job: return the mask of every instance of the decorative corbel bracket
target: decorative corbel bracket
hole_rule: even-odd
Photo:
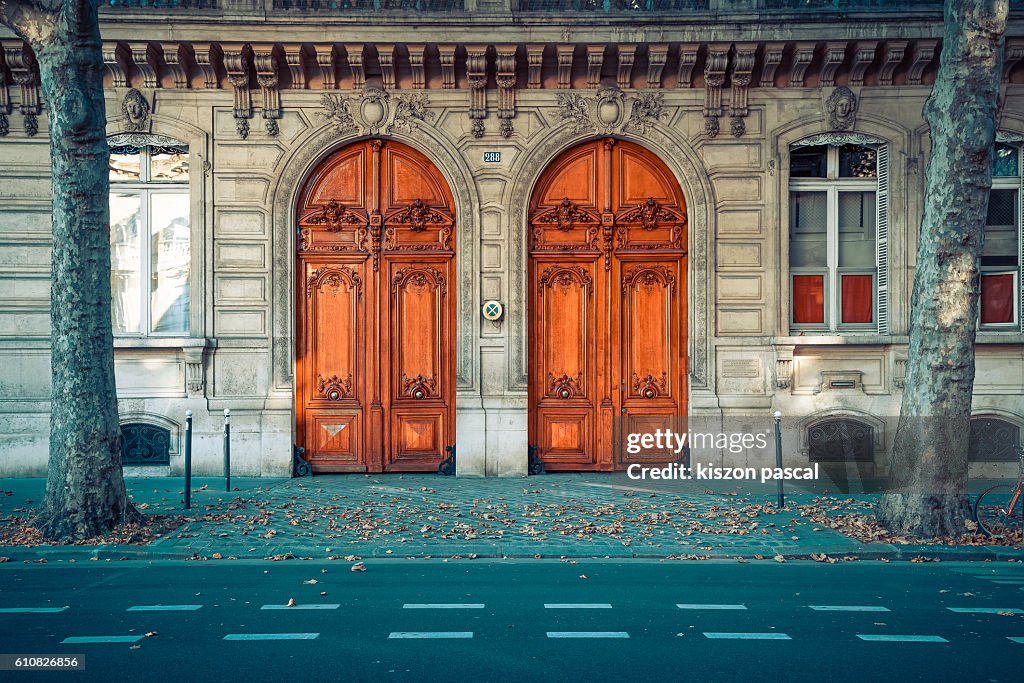
[[[775,74],[782,61],[783,55],[785,48],[785,43],[767,43],[764,48],[762,62],[761,75],[759,85],[763,88],[767,88],[774,87]]]
[[[705,120],[705,131],[709,137],[716,137],[720,130],[718,118],[723,114],[721,95],[728,64],[728,46],[713,46],[709,48],[704,74],[705,86],[705,99],[703,113]]]
[[[304,59],[303,46],[300,44],[285,44],[284,47],[285,60],[289,73],[292,89],[301,90],[306,89],[305,57]]]
[[[850,87],[859,87],[863,86],[865,75],[868,68],[874,60],[878,45],[877,41],[858,41],[854,49],[853,57],[849,79],[849,83]]]
[[[335,90],[337,81],[336,74],[336,56],[335,47],[333,43],[327,44],[318,44],[314,45],[317,65],[320,69],[323,81],[323,90]]]
[[[912,54],[911,65],[908,74],[907,85],[921,85],[923,80],[923,74],[925,69],[933,60],[935,56],[938,40],[934,39],[917,40]]]
[[[776,371],[775,375],[776,385],[778,389],[790,389],[792,382],[793,358],[794,346],[779,346],[776,350]]]
[[[571,76],[573,57],[575,46],[571,44],[559,44],[557,47],[557,87],[560,89],[569,89],[571,85]],[[603,47],[602,49],[602,60],[603,58]]]
[[[377,58],[381,73],[382,83],[385,90],[389,91],[394,90],[396,86],[394,60],[395,46],[392,44],[382,44],[377,46]]]
[[[620,44],[618,47],[618,57],[617,84],[620,89],[627,89],[631,87],[631,79],[636,53],[637,44]]]
[[[424,89],[426,86],[425,63],[426,59],[426,46],[422,44],[410,44],[407,47],[412,80],[412,87],[415,89]]]
[[[280,132],[278,121],[282,116],[282,111],[280,103],[280,80],[279,73],[280,61],[275,53],[273,44],[253,45],[253,58],[258,84],[261,90],[262,99],[261,114],[265,122],[267,134],[275,137]]]
[[[132,62],[143,78],[143,87],[149,89],[155,89],[158,85],[158,62],[149,42],[135,42],[129,44],[129,48]]]
[[[165,64],[172,78],[175,89],[185,89],[190,87],[190,80],[186,65],[180,58],[180,44],[171,42],[173,43],[161,43],[160,50],[164,64]]]
[[[835,77],[838,70],[845,58],[847,49],[847,44],[844,40],[840,42],[829,42],[825,44],[824,59],[819,78],[819,87],[834,87],[835,83]]]
[[[102,55],[107,73],[111,76],[113,88],[123,88],[128,87],[127,75],[127,71],[125,67],[125,59],[121,45],[117,42],[106,42],[102,44]]]
[[[6,63],[11,72],[13,80],[20,86],[21,102],[19,106],[19,111],[23,116],[26,135],[31,137],[38,133],[38,116],[41,111],[36,61],[32,52],[19,40],[3,43]]]
[[[345,47],[347,61],[353,77],[352,89],[357,90],[361,90],[365,83],[365,76],[363,55],[364,47],[362,44],[348,44]]]
[[[890,41],[886,43],[883,59],[881,66],[878,73],[878,79],[879,85],[886,86],[892,85],[894,73],[898,65],[903,61],[908,41],[904,40],[900,41]]]
[[[697,61],[700,48],[700,43],[683,43],[679,49],[679,64],[677,77],[678,77],[677,87],[682,88],[692,88],[692,75]]]
[[[456,45],[440,45],[438,47],[442,73],[442,88],[450,90],[456,88],[455,67],[455,59]]]
[[[241,138],[246,139],[249,133],[249,120],[252,116],[252,107],[251,94],[249,88],[249,70],[251,58],[251,51],[247,45],[235,45],[224,48],[224,63],[227,74],[234,91],[234,107],[233,114],[236,121],[236,130]]]
[[[486,97],[487,69],[487,46],[467,46],[467,74],[470,90],[469,117],[472,123],[471,131],[474,137],[478,138],[483,137],[485,131],[484,122],[487,112]]]
[[[544,46],[542,43],[537,45],[527,45],[527,52],[528,74],[527,88],[531,89],[539,89],[542,85],[542,73]]]
[[[498,117],[501,121],[501,136],[509,139],[514,131],[512,121],[516,114],[516,86],[517,78],[516,45],[498,46],[496,56],[496,77],[498,88]]]
[[[605,56],[606,47],[602,44],[586,45],[587,70],[586,83],[588,89],[596,89],[600,86],[601,80],[601,74],[603,67]],[[570,58],[569,62],[571,66],[571,51],[569,52]]]
[[[206,89],[220,89],[220,80],[217,73],[216,65],[221,59],[222,55],[220,47],[215,43],[195,43],[193,46],[195,62],[203,77],[203,87]]]
[[[816,43],[812,42],[798,42],[795,46],[793,54],[789,83],[791,87],[803,87],[806,73],[814,58],[816,49]]]
[[[663,43],[661,44],[650,44],[648,48],[648,63],[646,83],[646,87],[653,89],[661,88],[662,75],[667,58],[669,46]]]
[[[205,368],[204,363],[205,347],[187,347],[183,349],[185,358],[186,384],[186,388],[187,396],[191,398],[196,397],[202,397],[205,392]]]
[[[749,112],[748,101],[748,89],[751,81],[756,55],[757,44],[736,44],[734,53],[731,77],[730,126],[733,137],[740,137],[746,132],[745,119]]]

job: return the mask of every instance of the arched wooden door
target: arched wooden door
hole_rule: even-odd
[[[455,435],[455,271],[454,266],[455,220],[452,195],[440,172],[425,156],[407,146],[390,141],[370,140],[345,147],[325,160],[311,176],[301,196],[298,211],[297,354],[296,387],[297,438],[315,472],[435,470]]]
[[[663,424],[669,417],[687,415],[686,297],[686,209],[683,194],[667,167],[650,152],[632,143],[607,138],[582,144],[560,155],[544,173],[533,193],[530,208],[530,319],[530,439],[549,470],[604,470],[621,468],[644,457],[613,453],[614,418],[623,417],[622,428],[633,431],[646,425]]]

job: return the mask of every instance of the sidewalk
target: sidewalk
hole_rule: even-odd
[[[110,559],[345,559],[375,557],[481,557],[588,557],[690,559],[735,558],[775,560],[827,556],[834,559],[889,559],[1024,560],[1024,548],[864,543],[806,518],[800,511],[832,515],[850,511],[867,515],[876,494],[838,494],[821,502],[821,493],[797,489],[787,491],[787,509],[775,510],[775,486],[744,485],[713,492],[698,482],[636,482],[618,474],[559,474],[517,479],[479,479],[416,475],[356,475],[290,479],[233,478],[230,494],[220,478],[193,478],[192,511],[183,510],[182,478],[132,478],[125,480],[134,502],[147,514],[188,516],[189,522],[147,545],[0,546],[0,555],[15,561]],[[27,513],[43,497],[44,479],[0,479],[0,520]]]

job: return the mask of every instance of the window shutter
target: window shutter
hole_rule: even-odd
[[[876,201],[877,215],[876,251],[877,287],[876,314],[878,335],[889,335],[889,286],[888,253],[889,203],[889,144],[880,144],[877,148],[877,197]]]

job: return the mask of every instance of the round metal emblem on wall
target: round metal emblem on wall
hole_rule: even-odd
[[[482,313],[485,319],[494,322],[501,319],[504,311],[501,302],[494,300],[487,300],[482,307]]]

